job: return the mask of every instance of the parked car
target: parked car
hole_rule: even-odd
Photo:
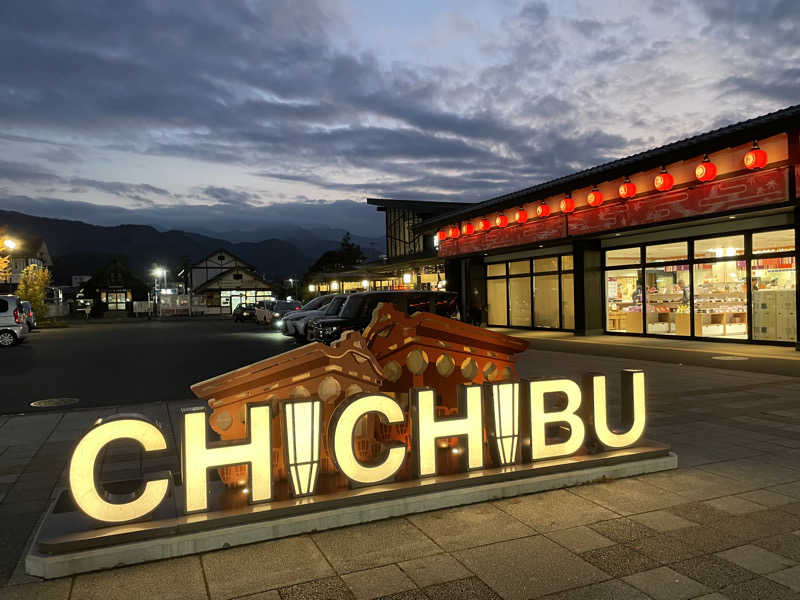
[[[300,311],[296,314],[286,315],[283,320],[284,324],[283,334],[287,335],[293,335],[299,339],[310,339],[310,335],[313,323],[316,319],[320,318],[337,316],[347,297],[345,294],[339,294],[331,297],[329,302],[325,305],[320,307],[316,310],[306,311]]]
[[[255,305],[251,304],[241,303],[234,309],[232,316],[233,320],[237,322],[241,322],[249,320],[256,320],[255,309]]]
[[[36,326],[36,316],[33,310],[31,303],[28,301],[23,300],[21,301],[23,308],[25,317],[25,321],[29,332],[33,330]]]
[[[343,332],[349,330],[362,330],[369,324],[374,310],[380,302],[392,303],[398,309],[410,315],[419,312],[430,312],[451,318],[460,318],[457,303],[457,294],[453,292],[423,291],[390,291],[386,292],[368,292],[349,294],[337,317],[325,317],[314,320],[311,339],[328,344],[338,339]]]
[[[255,311],[256,321],[262,324],[269,325],[271,324],[277,328],[281,328],[283,324],[280,318],[286,313],[292,311],[299,311],[301,307],[300,302],[289,300],[268,300],[256,303]]]
[[[0,346],[11,346],[24,340],[28,333],[24,310],[21,300],[16,295],[5,295],[0,297]]]
[[[300,310],[284,315],[283,319],[282,334],[289,336],[304,336],[305,329],[304,324],[310,313],[314,313],[313,316],[320,316],[334,297],[334,295],[329,294],[316,297],[301,307]],[[297,326],[302,320],[303,326],[300,332],[298,332]]]

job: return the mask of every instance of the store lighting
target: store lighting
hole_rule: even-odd
[[[309,284],[308,287],[308,291],[312,293],[316,291],[316,286],[313,284]]]
[[[595,186],[587,196],[587,205],[594,207],[602,205],[603,201],[603,194]]]
[[[337,291],[339,288],[339,284],[337,281],[333,281],[331,284],[331,289],[335,291]]]
[[[699,181],[706,182],[713,180],[716,176],[717,172],[717,167],[709,158],[707,154],[704,157],[703,162],[696,167],[695,172],[696,177]]]
[[[412,276],[411,273],[407,273],[403,274],[403,283],[406,284],[410,284],[412,280]]]
[[[363,289],[368,289],[369,287],[369,281],[365,279],[361,281],[361,284]]]
[[[755,170],[763,168],[767,163],[768,158],[767,153],[759,148],[757,141],[753,141],[753,148],[745,154],[744,161],[745,167],[750,170]]]
[[[666,171],[666,168],[662,167],[661,171],[654,179],[654,187],[659,191],[667,191],[671,190],[674,185],[674,177]]]
[[[3,245],[9,250],[14,250],[17,246],[17,244],[14,240],[10,239],[6,239],[3,241]]]

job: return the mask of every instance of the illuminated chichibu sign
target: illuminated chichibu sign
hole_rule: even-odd
[[[587,375],[580,386],[570,379],[500,381],[458,386],[457,407],[446,417],[438,415],[437,390],[429,387],[411,388],[408,398],[409,417],[397,399],[385,393],[357,393],[343,398],[324,423],[322,400],[312,397],[283,402],[277,413],[269,403],[246,405],[247,438],[239,442],[210,442],[207,435],[207,413],[200,411],[183,414],[181,447],[183,511],[187,514],[209,510],[209,470],[246,464],[248,497],[251,505],[275,501],[274,458],[276,423],[282,439],[283,456],[291,499],[317,495],[322,451],[330,454],[336,470],[354,488],[382,485],[394,481],[405,464],[413,468],[405,483],[413,487],[415,479],[439,477],[443,442],[457,438],[459,443],[444,446],[462,458],[452,476],[468,472],[471,486],[477,476],[516,471],[523,475],[534,464],[573,457],[585,460],[638,444],[645,430],[645,374],[638,370],[622,371],[620,427],[610,427],[604,375]],[[167,497],[172,480],[156,473],[143,483],[136,498],[117,503],[110,502],[95,474],[104,449],[115,440],[130,439],[138,443],[146,454],[166,450],[168,440],[159,428],[139,415],[120,415],[97,423],[77,444],[69,466],[69,483],[74,503],[85,515],[105,523],[123,523],[140,519],[152,514]],[[382,452],[366,462],[357,450],[359,425],[369,416],[376,417],[384,427],[404,425],[409,418],[412,430],[407,444],[399,441],[382,444]],[[562,468],[568,468],[569,460],[562,462]]]

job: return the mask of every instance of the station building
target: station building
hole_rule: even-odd
[[[800,106],[794,106],[481,202],[455,208],[424,220],[413,228],[438,243],[437,258],[445,263],[447,288],[460,293],[465,314],[479,314],[489,326],[571,331],[578,335],[608,334],[797,345],[798,307],[797,282],[800,167]]]

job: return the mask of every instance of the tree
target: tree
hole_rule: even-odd
[[[32,308],[38,320],[46,317],[47,309],[45,302],[46,290],[50,283],[51,279],[51,275],[49,269],[35,265],[28,265],[21,273],[20,281],[16,293],[21,299],[30,302]]]
[[[9,256],[0,256],[0,282],[6,282],[10,280],[11,273],[11,269],[10,264],[11,264],[11,260]]]
[[[323,272],[333,272],[344,271],[352,269],[364,261],[365,257],[359,245],[352,243],[350,233],[348,231],[341,241],[339,249],[325,252],[308,270],[308,274]]]

